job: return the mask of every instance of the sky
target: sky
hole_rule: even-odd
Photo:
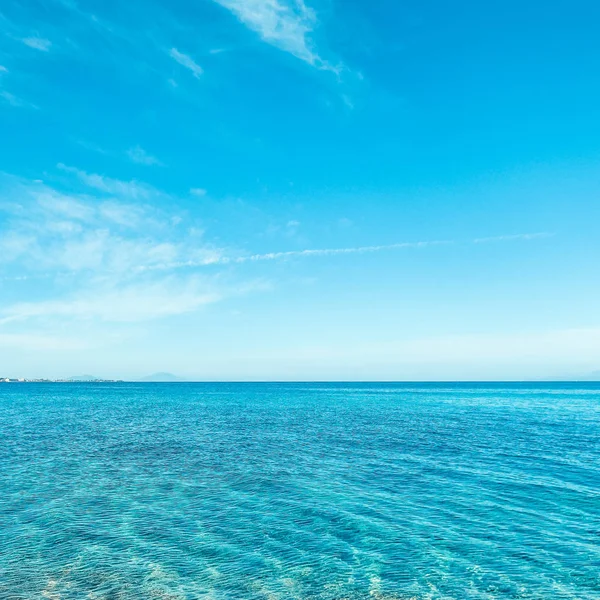
[[[600,61],[600,3],[591,1],[359,0],[101,0],[3,0],[0,13],[0,376],[53,378],[89,373],[99,377],[135,379],[159,370],[201,380],[501,380],[583,376],[600,369]]]

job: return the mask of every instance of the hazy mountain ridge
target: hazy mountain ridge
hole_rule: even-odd
[[[141,378],[139,381],[144,382],[182,382],[187,380],[183,378],[168,372],[156,372],[158,373],[151,374]]]
[[[87,374],[83,374],[83,375],[72,376],[67,378],[67,381],[76,381],[83,382],[98,381],[102,379],[102,378]]]

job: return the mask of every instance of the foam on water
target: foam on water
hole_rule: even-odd
[[[349,600],[550,599],[597,600],[600,596],[600,386],[596,384],[505,385],[317,384],[2,384],[0,396],[0,599],[98,600],[281,599]]]

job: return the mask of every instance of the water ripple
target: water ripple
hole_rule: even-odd
[[[600,598],[600,385],[317,384],[113,384],[4,385],[0,391],[0,599],[181,600],[204,599],[337,600],[596,599]]]

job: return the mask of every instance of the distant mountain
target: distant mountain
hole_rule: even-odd
[[[101,379],[97,377],[92,375],[86,374],[82,375],[74,376],[68,378],[68,381],[75,381],[84,382],[97,381]]]
[[[165,372],[159,372],[147,376],[140,379],[140,381],[145,382],[181,382],[186,380],[171,373]]]

